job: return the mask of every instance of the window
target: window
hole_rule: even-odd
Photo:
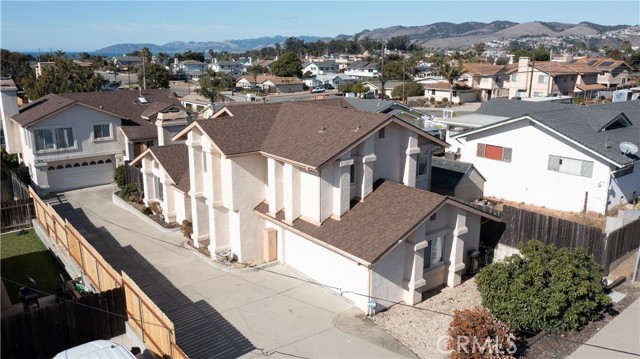
[[[534,96],[532,97],[543,97],[544,95],[544,93],[542,92],[534,92]]]
[[[0,146],[4,147],[5,145],[5,137],[4,133],[3,128],[0,128]]]
[[[104,139],[111,139],[110,126],[109,124],[100,124],[98,125],[94,125],[93,128],[94,134],[94,138],[95,140]]]
[[[478,143],[477,146],[477,154],[476,152],[477,157],[481,157],[500,161],[507,162],[511,162],[512,154],[512,149],[505,147],[491,145]]]
[[[203,172],[207,173],[207,163],[206,152],[204,151],[202,151],[202,162]]]
[[[549,155],[548,168],[549,170],[567,174],[570,174],[584,177],[591,178],[593,173],[593,161],[586,161],[553,155]]]
[[[541,84],[546,84],[548,81],[548,75],[539,75],[538,78],[538,83]]]
[[[436,95],[436,90],[431,90],[431,95]]]
[[[160,178],[156,176],[154,176],[154,184],[155,196],[158,200],[162,201],[164,200],[163,191],[163,185]]]
[[[417,159],[416,174],[418,176],[422,176],[427,174],[428,166],[428,156],[426,152],[420,152]]]
[[[517,74],[512,74],[511,77],[511,82],[517,82],[518,77]]]
[[[66,128],[42,129],[34,130],[35,151],[58,149],[64,149],[74,147],[75,143],[74,142],[73,131],[71,127]]]
[[[350,184],[355,184],[355,164],[352,164],[350,167]]]
[[[438,237],[434,239],[428,241],[428,246],[424,250],[424,262],[423,269],[426,270],[431,268],[444,261],[444,236],[442,237]]]
[[[380,129],[378,133],[378,138],[381,139],[385,138],[385,133],[386,127],[385,129],[384,127]]]

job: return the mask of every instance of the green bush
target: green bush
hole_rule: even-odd
[[[140,192],[135,184],[125,184],[121,189],[120,194],[119,192],[119,197],[127,201],[137,201],[138,197],[140,196]]]
[[[150,207],[149,206],[145,206],[142,210],[141,212],[146,215],[150,215],[153,214],[153,213]]]
[[[547,245],[533,240],[519,245],[522,256],[513,255],[500,262],[494,263],[482,269],[475,279],[482,298],[483,304],[499,319],[508,323],[514,328],[555,333],[578,329],[592,320],[598,319],[603,309],[610,304],[610,298],[604,294],[601,282],[602,275],[600,267],[593,258],[585,255],[582,249],[557,248],[553,245]]]
[[[115,169],[115,172],[114,179],[117,184],[119,188],[123,189],[126,184],[126,177],[124,164],[119,166]]]
[[[448,331],[449,338],[448,347],[451,351],[451,359],[513,358],[512,354],[516,352],[519,341],[514,332],[508,324],[502,322],[496,318],[484,307],[477,307],[473,309],[457,310],[454,311],[454,318],[450,324]]]

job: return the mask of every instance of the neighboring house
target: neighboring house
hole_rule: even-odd
[[[367,61],[362,60],[358,60],[353,62],[349,64],[344,72],[345,75],[351,76],[357,79],[366,79],[364,80],[375,78],[379,76],[378,64]]]
[[[160,90],[92,92],[83,93],[51,94],[36,100],[19,109],[19,113],[12,116],[10,121],[4,121],[7,129],[18,136],[13,136],[8,150],[19,155],[19,159],[29,170],[34,187],[42,194],[109,183],[113,182],[115,166],[127,160],[131,160],[149,146],[154,144],[163,145],[171,143],[171,137],[190,123],[190,117],[169,90]]]
[[[441,285],[457,286],[468,267],[469,251],[478,249],[481,217],[498,219],[460,201],[427,191],[431,175],[431,153],[447,144],[391,115],[367,113],[344,107],[343,101],[307,101],[251,105],[228,106],[206,121],[195,121],[173,139],[184,140],[188,153],[189,192],[193,227],[192,239],[197,247],[207,246],[212,253],[229,253],[243,263],[261,258],[280,261],[324,284],[343,289],[343,295],[364,311],[368,311],[369,297],[386,298],[388,302],[376,300],[378,310],[401,300],[411,304],[421,301],[423,292]],[[179,220],[181,211],[171,209],[169,190],[183,181],[184,173],[169,173],[169,164],[152,148],[134,161],[142,163],[145,179],[145,201],[162,199],[164,211]],[[350,292],[362,293],[370,297],[357,296]],[[163,189],[151,189],[158,183]]]
[[[464,63],[463,65],[465,72],[458,80],[465,83],[472,88],[479,90],[479,99],[484,102],[494,98],[508,97],[508,89],[504,89],[504,82],[509,79],[509,75],[507,74],[503,65],[497,65],[477,63]]]
[[[335,88],[336,88],[344,83],[349,81],[342,80],[344,76],[345,77],[351,78],[350,77],[341,75],[333,74],[322,74],[316,76],[316,79],[319,83],[319,85],[331,85]]]
[[[137,67],[141,66],[141,61],[139,57],[135,56],[116,56],[112,58],[112,63],[119,68],[126,68]]]
[[[302,64],[302,72],[304,73],[308,71],[314,76],[328,74],[335,74],[337,71],[337,65],[335,61],[331,60],[316,61],[312,60],[313,61],[306,62]]]
[[[437,82],[439,83],[426,84],[422,86],[425,88],[425,97],[432,99],[437,102],[444,101],[449,101],[451,95],[451,102],[455,104],[478,101],[478,90],[474,89],[465,83],[463,82],[457,82],[450,89],[450,84],[447,82]]]
[[[434,156],[432,159],[432,170],[431,191],[442,195],[455,197],[470,202],[483,198],[485,178],[474,168],[473,164]]]
[[[303,84],[310,88],[311,88],[322,85],[322,82],[318,80],[314,77],[310,77],[308,78],[302,78]]]
[[[223,72],[227,73],[238,74],[242,73],[245,65],[244,63],[235,61],[219,61],[216,57],[212,63],[207,66],[212,70],[216,72]]]
[[[260,66],[267,69],[270,74],[272,70],[272,65],[278,60],[254,60],[249,66],[245,66],[244,71],[249,73],[248,68],[254,66]]]
[[[188,60],[180,62],[179,63],[176,57],[174,64],[172,66],[172,71],[174,75],[185,76],[190,80],[196,80],[203,76],[209,75],[207,71],[208,65],[205,63],[194,60]]]
[[[382,83],[379,81],[366,81],[361,84],[369,88],[369,93],[373,94],[374,99],[378,97],[382,91]],[[385,82],[384,87],[385,98],[392,98],[392,93],[394,88],[403,86],[403,81],[391,80]]]
[[[523,101],[503,100],[493,104],[499,104],[505,119],[479,128],[452,136],[451,143],[460,148],[461,160],[472,163],[486,179],[484,190],[485,195],[565,211],[580,212],[584,211],[605,214],[623,204],[636,200],[640,193],[640,163],[638,155],[621,150],[621,144],[628,143],[640,147],[640,101],[631,101],[586,107],[548,103],[528,103]],[[526,108],[541,105],[549,110],[533,112]]]
[[[299,92],[303,91],[304,82],[296,77],[280,77],[269,75],[259,75],[255,77],[252,75],[247,75],[242,77],[236,82],[236,86],[246,88],[251,88],[256,87],[274,93],[284,93]]]
[[[629,83],[633,68],[622,60],[616,60],[608,58],[600,59],[587,58],[582,60],[584,63],[584,61],[592,67],[597,68],[598,72],[597,79],[597,83],[609,88],[623,87]]]
[[[154,146],[147,149],[130,164],[134,166],[142,166],[143,180],[144,203],[148,206],[154,201],[160,203],[165,221],[169,223],[175,222],[179,223],[192,218],[189,191],[190,187],[189,168],[189,159],[188,148],[183,143],[164,146]]]
[[[18,129],[10,125],[11,117],[19,112],[17,93],[18,90],[13,80],[4,77],[0,79],[0,114],[1,118],[0,125],[0,147],[4,147],[8,153],[17,153],[20,144],[17,139],[20,137],[20,133]]]

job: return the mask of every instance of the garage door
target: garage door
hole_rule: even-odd
[[[115,165],[113,158],[102,159],[84,160],[80,162],[51,164],[48,169],[48,180],[51,192],[57,192],[99,185],[108,184],[114,181]]]

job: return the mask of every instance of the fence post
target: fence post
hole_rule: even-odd
[[[71,255],[69,240],[68,236],[69,237],[68,233],[69,231],[69,227],[68,229],[69,223],[68,221],[65,217],[65,237],[67,246],[66,247],[66,251],[69,256],[71,256]]]
[[[172,336],[172,332],[171,328],[168,328],[168,332],[169,348],[170,350],[169,354],[171,359],[173,359],[173,351]]]
[[[102,291],[101,279],[100,274],[100,268],[98,265],[98,259],[96,258],[94,258],[96,271],[98,284],[98,290],[101,291]]]

